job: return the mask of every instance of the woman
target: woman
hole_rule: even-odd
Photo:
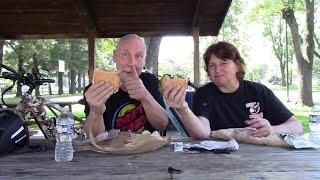
[[[245,63],[237,49],[234,45],[226,42],[219,42],[208,47],[204,55],[205,67],[206,71],[212,82],[209,83],[198,89],[195,93],[193,107],[194,113],[189,109],[185,99],[186,92],[184,87],[169,88],[164,93],[165,98],[170,106],[177,109],[186,128],[192,137],[202,139],[208,138],[212,130],[231,128],[238,128],[251,127],[251,135],[257,137],[263,137],[272,134],[279,134],[283,133],[300,134],[303,130],[301,122],[294,117],[294,116],[266,86],[258,83],[243,80],[245,73],[244,67]]]

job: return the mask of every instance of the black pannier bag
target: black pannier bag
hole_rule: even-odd
[[[0,154],[9,153],[19,149],[23,147],[28,146],[29,142],[29,133],[26,124],[20,116],[11,110],[6,109],[4,110],[0,110]]]

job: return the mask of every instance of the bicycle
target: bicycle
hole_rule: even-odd
[[[48,83],[52,83],[56,82],[52,79],[48,79],[42,78],[43,74],[40,73],[39,69],[33,69],[32,73],[18,73],[12,68],[2,64],[0,64],[0,68],[1,67],[7,70],[3,72],[0,78],[11,80],[13,82],[12,85],[7,88],[2,92],[1,97],[2,102],[5,107],[0,109],[0,110],[7,109],[12,111],[19,115],[25,122],[28,126],[32,124],[32,119],[34,120],[43,134],[46,139],[55,140],[55,129],[56,119],[58,116],[57,112],[62,113],[69,113],[73,116],[75,121],[81,125],[75,128],[75,133],[84,139],[85,134],[82,127],[83,127],[84,121],[80,118],[74,115],[68,110],[43,98],[37,97],[32,94],[33,90],[41,85]],[[9,91],[13,88],[15,84],[25,85],[30,88],[25,92],[23,92],[20,102],[15,105],[8,105],[4,100],[4,94]],[[53,113],[54,117],[49,117],[45,108],[45,107]]]

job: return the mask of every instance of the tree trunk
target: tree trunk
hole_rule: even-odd
[[[79,67],[78,69],[78,73],[77,78],[78,78],[77,82],[78,86],[78,93],[82,92],[81,91],[81,72]]]
[[[48,83],[48,94],[51,95],[52,95],[51,83]]]
[[[285,68],[285,64],[286,62],[283,57],[284,57],[284,47],[282,42],[283,40],[282,35],[283,31],[282,26],[282,22],[280,19],[277,31],[279,31],[278,34],[278,35],[273,33],[274,29],[271,25],[270,19],[268,22],[268,30],[270,34],[270,39],[271,37],[273,51],[279,62],[280,69],[281,75],[281,86],[286,86],[286,81]]]
[[[63,94],[63,72],[59,72],[58,77],[58,94],[61,95]]]
[[[1,65],[3,61],[3,49],[5,40],[0,40],[0,61]],[[0,66],[0,75],[2,71],[1,72],[2,68]]]
[[[83,87],[86,87],[85,77],[86,77],[84,72],[83,75]]]
[[[75,94],[75,88],[76,90],[75,86],[76,72],[74,69],[71,69],[70,72],[70,78],[69,76],[70,80],[70,84],[69,93],[71,94]]]
[[[305,0],[307,13],[306,18],[306,28],[307,30],[304,38],[305,46],[306,62],[305,67],[306,65],[306,69],[302,68],[303,74],[305,74],[305,77],[303,77],[305,81],[303,83],[306,85],[302,86],[305,89],[302,89],[302,97],[306,97],[307,98],[303,98],[303,104],[305,104],[309,106],[313,106],[312,89],[312,77],[313,63],[315,51],[314,50],[315,46],[313,36],[314,38],[314,0]]]
[[[284,87],[286,86],[286,81],[285,68],[285,64],[284,66],[283,62],[280,62],[281,77],[281,86]]]
[[[309,7],[311,5],[306,0],[307,16],[307,38],[305,42],[307,46],[307,53],[308,59],[305,59],[302,54],[301,45],[301,39],[302,39],[299,33],[298,24],[297,24],[293,9],[291,8],[287,8],[282,10],[283,18],[285,19],[289,26],[291,31],[294,50],[298,66],[298,70],[300,82],[300,97],[299,101],[304,105],[309,106],[313,106],[312,89],[312,72],[313,56],[310,48],[315,46],[312,46],[313,42],[313,38],[310,37],[313,36],[313,32],[314,32],[312,28],[309,24],[315,22],[311,22],[309,21],[314,21],[314,19],[309,17],[314,15],[314,9]]]
[[[146,64],[146,68],[152,72],[153,74],[158,75],[158,61],[159,49],[162,38],[163,37],[151,37],[149,38],[145,38],[146,45],[147,49]]]
[[[18,67],[18,72],[19,74],[23,74],[24,72],[23,68],[24,63],[23,50],[22,46],[19,45],[18,50],[18,58],[19,62]],[[17,85],[17,88],[16,97],[20,97],[22,96],[21,85],[19,82]]]

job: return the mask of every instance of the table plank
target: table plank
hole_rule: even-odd
[[[215,154],[211,153],[189,154],[174,153],[171,146],[167,146],[157,151],[148,153],[124,156],[120,155],[102,154],[89,151],[78,152],[74,154],[74,158],[72,162],[66,163],[58,163],[54,161],[54,151],[24,154],[19,154],[0,157],[0,179],[6,179],[10,178],[19,179],[41,179],[45,177],[47,179],[75,179],[79,178],[84,179],[107,179],[111,178],[122,179],[166,179],[171,177],[167,171],[169,166],[182,170],[184,173],[177,175],[172,175],[177,178],[190,179],[272,179],[320,179],[320,157],[319,150],[294,150],[285,148],[240,144],[240,150],[229,154]]]

